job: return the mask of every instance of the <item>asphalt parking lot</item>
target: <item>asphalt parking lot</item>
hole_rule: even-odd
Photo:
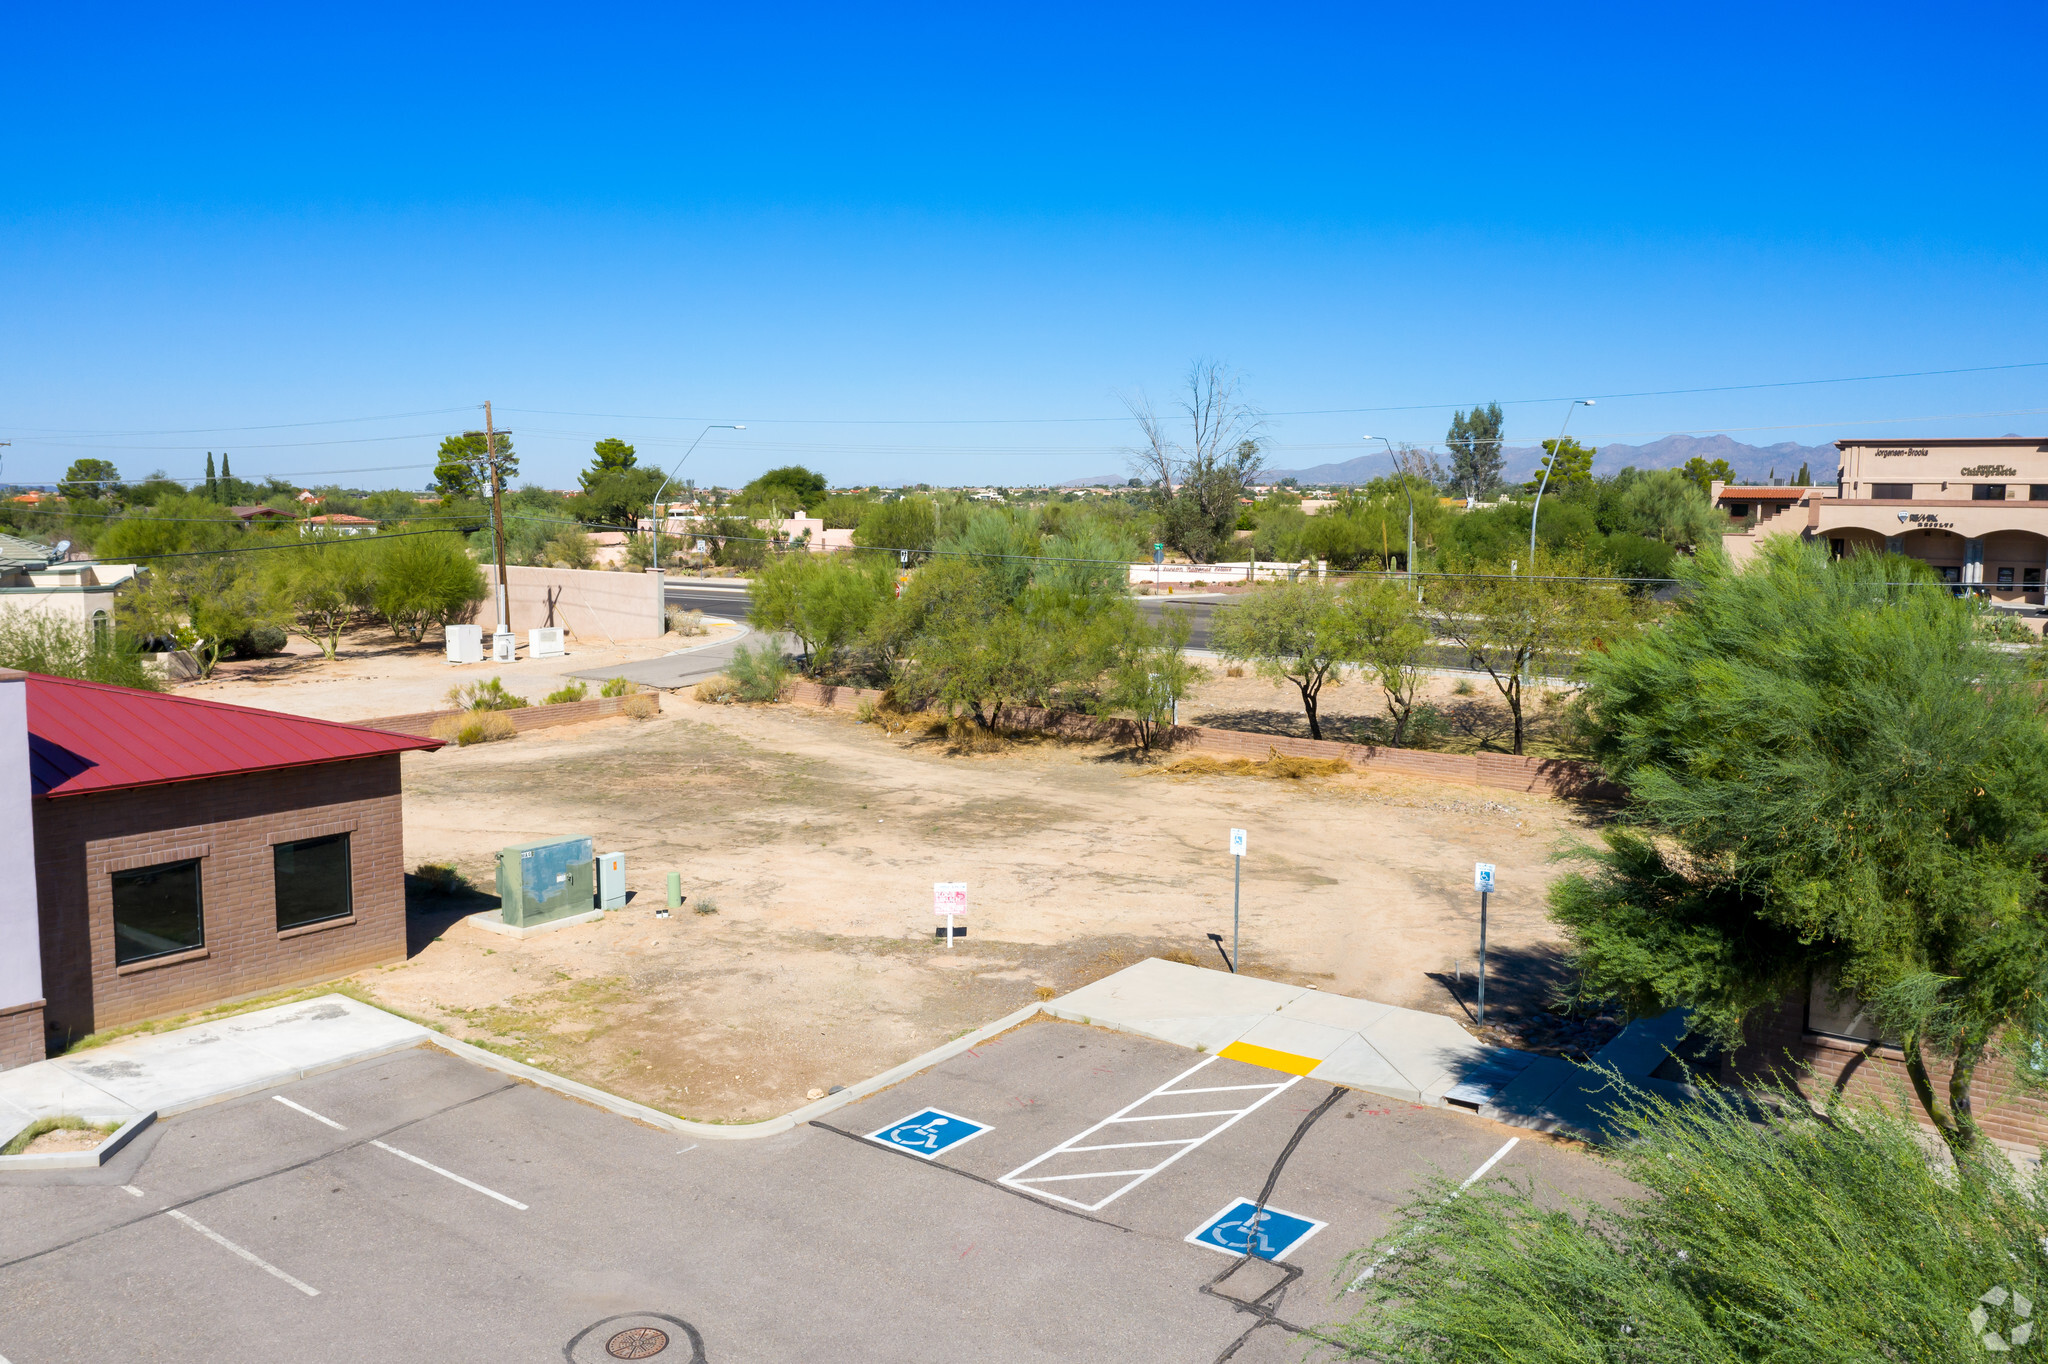
[[[1417,1178],[1433,1168],[1461,1179],[1484,1164],[1570,1196],[1606,1197],[1618,1187],[1596,1160],[1514,1133],[1461,1113],[1420,1108],[1104,1030],[1046,1020],[1028,1024],[806,1127],[755,1141],[680,1139],[422,1047],[160,1123],[96,1174],[8,1175],[0,1186],[0,1356],[14,1364],[141,1359],[172,1361],[617,1359],[733,1361],[1297,1361],[1313,1342],[1297,1334],[1346,1314],[1336,1281],[1340,1259],[1381,1232]]]

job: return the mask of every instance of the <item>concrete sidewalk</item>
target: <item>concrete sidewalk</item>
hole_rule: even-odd
[[[672,652],[656,658],[577,671],[567,675],[580,679],[599,681],[620,677],[647,686],[672,690],[693,684],[724,671],[738,647],[752,640],[758,646],[757,632],[742,626],[744,630],[740,635]]]

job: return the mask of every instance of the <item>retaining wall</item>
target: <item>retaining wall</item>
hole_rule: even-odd
[[[498,712],[507,718],[517,732],[581,723],[622,714],[659,713],[660,693],[651,691],[613,697],[595,697],[581,701],[532,706]],[[437,721],[470,713],[457,708],[352,721],[348,723],[372,729],[424,737],[428,736]]]
[[[1271,751],[1294,757],[1339,759],[1364,770],[1401,773],[1431,779],[1566,798],[1619,802],[1626,794],[1591,765],[1571,760],[1484,753],[1465,755],[1342,743],[1198,726],[1178,726],[1165,739],[1165,746],[1261,760]],[[1057,733],[1065,737],[1124,743],[1137,742],[1137,728],[1133,721],[1021,707],[1004,707],[997,722],[1009,727]],[[863,700],[879,703],[884,692],[798,680],[789,683],[788,698],[803,704],[854,711]]]
[[[654,638],[666,633],[661,575],[648,572],[614,572],[519,566],[507,567],[507,585],[512,629],[523,645],[527,629],[563,626],[576,638],[620,640]],[[489,590],[473,618],[484,625],[487,640],[496,616]],[[487,562],[483,567],[488,590],[496,568]]]

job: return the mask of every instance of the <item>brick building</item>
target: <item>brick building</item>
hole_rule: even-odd
[[[43,1058],[46,1032],[59,1041],[99,1029],[402,959],[406,947],[399,754],[440,747],[435,740],[181,697],[0,669],[0,859],[36,872],[0,884],[0,1068]]]

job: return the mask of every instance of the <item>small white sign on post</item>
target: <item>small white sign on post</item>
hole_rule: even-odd
[[[1495,878],[1495,864],[1475,863],[1475,890],[1482,893],[1491,893],[1496,889]]]
[[[953,944],[956,916],[964,917],[967,907],[967,883],[934,883],[934,912],[945,919],[945,934],[949,951]]]
[[[1241,858],[1246,855],[1247,834],[1245,830],[1233,828],[1230,832],[1230,855]]]

